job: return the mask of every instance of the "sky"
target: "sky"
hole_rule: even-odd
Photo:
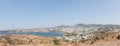
[[[0,0],[0,30],[9,29],[15,29],[30,28],[34,28],[47,27],[51,27],[59,25],[72,25],[80,23],[91,24],[120,24],[120,0]]]

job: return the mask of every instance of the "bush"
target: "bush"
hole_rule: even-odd
[[[56,39],[52,41],[55,43],[53,44],[58,45],[60,41]]]
[[[118,35],[116,39],[120,40],[120,35]]]

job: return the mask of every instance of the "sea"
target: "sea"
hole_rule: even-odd
[[[40,36],[47,36],[54,37],[59,36],[63,36],[63,34],[56,32],[7,32],[4,31],[0,32],[0,34],[27,34]]]

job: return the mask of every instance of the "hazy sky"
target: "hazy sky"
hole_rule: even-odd
[[[0,29],[12,29],[29,28],[46,27],[50,27],[60,25],[73,25],[79,23],[83,23],[92,24],[90,23],[99,24],[120,24],[120,0],[0,0]]]

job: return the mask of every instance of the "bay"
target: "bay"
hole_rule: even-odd
[[[63,36],[63,34],[56,32],[6,32],[2,31],[4,32],[0,32],[0,34],[27,34],[40,36],[51,36],[49,37],[53,36],[51,37],[58,36]]]

